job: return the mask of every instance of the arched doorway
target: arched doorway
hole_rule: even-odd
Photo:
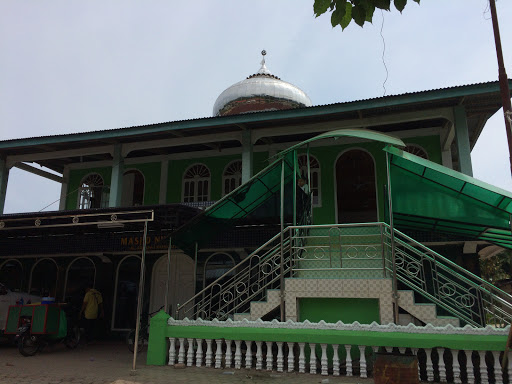
[[[65,285],[63,298],[64,302],[73,303],[75,307],[80,307],[83,298],[85,293],[85,289],[89,282],[95,284],[96,276],[96,268],[94,263],[90,258],[84,257],[80,257],[73,260],[69,265],[66,271]]]
[[[29,288],[29,293],[40,297],[49,296],[55,297],[58,280],[58,267],[55,261],[49,258],[45,258],[36,262],[32,268],[30,279]]]
[[[144,177],[140,171],[136,170],[129,170],[124,173],[123,178],[123,183],[121,205],[124,206],[142,206],[144,197],[144,185],[145,187]]]
[[[345,152],[339,157],[336,163],[337,215],[337,219],[338,223],[352,223],[373,222],[378,221],[375,173],[375,166],[373,158],[365,151],[358,149],[353,149]]]
[[[169,290],[169,313],[174,316],[177,304],[183,304],[195,294],[194,280],[194,261],[188,256],[180,252],[173,251],[171,255]],[[167,256],[163,256],[158,259],[153,268],[151,288],[151,299],[150,312],[156,311],[165,304],[165,291],[167,275]]]
[[[136,319],[138,293],[140,276],[140,269],[141,257],[134,255],[130,255],[122,259],[117,268],[116,279],[114,310],[112,316],[112,330],[128,330],[135,327]]]
[[[23,290],[24,278],[23,267],[20,261],[14,259],[10,259],[0,264],[0,282],[6,285],[11,291],[18,292]]]

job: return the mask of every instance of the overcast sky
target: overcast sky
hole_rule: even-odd
[[[382,58],[383,44],[380,32],[383,19],[380,11],[376,11],[373,23],[361,28],[352,23],[343,33],[341,28],[332,29],[328,14],[316,19],[313,15],[313,0],[207,1],[78,1],[2,0],[0,4],[0,140],[108,129],[210,116],[215,99],[224,89],[258,70],[262,48],[267,50],[267,66],[272,73],[304,90],[316,105],[384,96],[383,84],[386,74]],[[389,74],[385,87],[388,95],[498,80],[498,72],[491,22],[486,0],[422,0],[420,6],[410,0],[402,15],[397,11],[384,12],[385,61]],[[512,185],[503,117],[501,110],[489,120],[472,154],[475,177],[511,191]],[[12,168],[10,174],[5,213],[38,211],[60,197],[60,184]],[[497,3],[507,74],[512,77],[512,25],[506,22],[512,15],[512,1],[502,0]],[[48,210],[59,209],[55,203]]]

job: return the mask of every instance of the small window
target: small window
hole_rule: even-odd
[[[310,190],[313,196],[313,207],[321,206],[320,183],[320,166],[318,160],[314,157],[310,155],[309,157],[310,161],[310,168],[311,180],[307,180],[308,176],[308,172],[307,155],[303,154],[298,156],[299,171],[302,177],[306,180]]]
[[[190,167],[185,173],[183,183],[183,202],[200,202],[209,201],[210,197],[210,172],[208,168],[201,164],[197,164]]]
[[[108,200],[108,187],[104,186],[103,178],[98,174],[90,174],[83,179],[80,186],[79,191],[79,209],[84,209],[99,208],[106,207]]]
[[[242,161],[237,160],[230,163],[225,169],[223,175],[223,196],[228,194],[241,185],[242,181]]]

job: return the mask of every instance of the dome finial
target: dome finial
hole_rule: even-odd
[[[262,56],[261,67],[257,73],[260,74],[271,74],[271,73],[267,68],[265,64],[265,57],[267,53],[266,50],[262,50],[261,52]]]

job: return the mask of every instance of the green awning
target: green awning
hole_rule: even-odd
[[[183,249],[189,250],[194,248],[195,242],[201,247],[220,233],[234,227],[239,220],[251,215],[259,218],[272,217],[279,217],[280,205],[276,198],[280,198],[282,163],[284,163],[284,183],[288,185],[293,181],[293,153],[289,153],[282,159],[277,160],[254,176],[247,182],[242,185],[195,217],[177,230],[172,236],[172,243]],[[287,203],[292,201],[290,194],[293,190],[289,187],[285,189]]]
[[[337,139],[343,137],[351,137],[369,140],[370,141],[375,141],[400,147],[405,147],[405,144],[402,140],[392,136],[378,132],[366,129],[342,129],[338,130],[327,132],[321,134],[290,147],[276,155],[280,157],[284,156],[295,150],[300,148],[312,142],[323,139],[332,138]]]
[[[510,218],[512,214],[512,193],[483,182],[471,177],[393,147],[389,146],[383,149],[390,154],[390,168],[393,204],[393,213],[394,225],[398,228],[438,232],[484,240],[508,248],[512,248],[512,236],[510,224]]]

